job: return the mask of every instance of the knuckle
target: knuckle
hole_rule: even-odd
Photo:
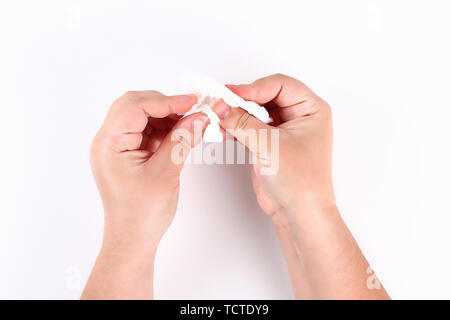
[[[296,83],[302,85],[302,82],[296,78],[290,76],[282,73],[277,73],[270,76],[270,77],[277,82],[282,83]]]
[[[130,105],[131,105],[137,101],[139,96],[139,92],[137,91],[127,91],[113,102],[113,103],[110,109],[115,111],[119,109],[119,110]]]
[[[322,99],[321,100],[322,103],[321,103],[323,111],[327,114],[331,115],[332,111],[331,107],[327,102]]]
[[[126,93],[122,95],[123,100],[129,101],[134,100],[136,100],[139,96],[139,92],[137,91],[127,91]]]
[[[287,77],[285,74],[281,73],[276,73],[272,75],[274,78],[282,78]]]
[[[159,92],[160,91],[154,90],[148,90],[148,94],[151,96],[160,96],[163,94]]]
[[[290,77],[282,73],[276,73],[270,76],[270,77],[277,80],[281,80],[279,81],[284,80],[290,78]]]
[[[150,100],[158,99],[164,97],[164,96],[161,92],[154,90],[148,90],[143,93],[143,94],[138,97],[137,101],[152,99]]]
[[[148,96],[152,97],[156,96],[160,96],[164,95],[160,92],[156,90],[149,90],[143,91],[129,90],[122,95],[123,98],[130,99],[136,99]]]
[[[234,129],[236,131],[245,131],[248,127],[248,126],[250,119],[250,114],[247,112],[243,111],[237,120],[235,124]]]
[[[91,161],[92,160],[96,160],[94,159],[98,158],[100,150],[98,134],[92,141],[90,145],[89,153]]]
[[[105,159],[106,156],[107,158],[107,153],[109,146],[109,142],[108,144],[109,139],[107,134],[101,129],[96,135],[92,141],[90,145],[89,151],[89,155],[91,162],[100,161],[100,159]]]
[[[132,92],[128,101],[135,105],[139,105],[138,106],[147,102],[152,101],[159,99],[164,95],[158,91],[154,90],[148,90],[146,91],[141,91],[143,92],[137,91],[132,91]]]

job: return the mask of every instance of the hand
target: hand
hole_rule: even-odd
[[[129,243],[154,243],[159,241],[171,222],[176,209],[179,189],[179,175],[183,166],[172,161],[172,152],[179,144],[187,157],[190,147],[199,142],[185,139],[173,139],[175,130],[182,128],[192,133],[194,120],[199,120],[204,127],[209,119],[200,113],[177,121],[178,114],[188,111],[196,101],[196,97],[189,95],[167,96],[155,91],[144,91],[140,92],[128,92],[113,103],[104,123],[91,145],[91,163],[94,176],[101,195],[105,212],[105,240],[114,242],[121,241]]]
[[[299,298],[318,299],[385,299],[390,298],[381,286],[376,290],[371,290],[367,284],[368,264],[337,210],[333,188],[331,171],[332,137],[332,119],[329,105],[301,82],[288,76],[278,74],[257,80],[249,85],[231,85],[227,87],[244,99],[254,101],[266,107],[274,121],[271,125],[263,123],[240,108],[230,108],[221,99],[212,107],[221,120],[219,124],[252,152],[254,161],[252,180],[257,199],[263,211],[271,216],[287,261],[295,296]]]
[[[221,119],[221,126],[225,129],[231,130],[236,139],[247,146],[255,156],[252,178],[257,199],[263,211],[273,217],[279,212],[286,213],[293,212],[300,206],[329,207],[335,204],[331,173],[332,129],[331,111],[329,105],[298,80],[281,74],[276,74],[256,81],[248,85],[228,85],[229,89],[246,100],[250,100],[266,106],[274,122],[269,125],[263,123],[239,108],[230,108],[221,100],[214,105],[213,109]],[[261,143],[261,139],[252,139],[254,131],[260,137],[267,131],[267,149]]]
[[[113,269],[114,277],[138,275],[151,273],[155,250],[161,238],[169,226],[176,211],[179,189],[179,175],[190,149],[201,140],[202,132],[209,120],[204,114],[194,114],[180,120],[178,114],[187,112],[198,99],[193,95],[166,96],[156,91],[143,91],[141,92],[128,92],[113,103],[103,125],[91,144],[91,161],[92,169],[103,203],[105,218],[103,245],[96,267],[99,271],[94,268],[91,278],[96,276],[97,280],[107,274],[106,269]],[[108,287],[108,297],[115,297],[110,278],[97,281],[92,280],[91,286],[86,288],[85,296],[104,297],[98,288]],[[145,292],[151,293],[151,279],[145,276],[146,282],[137,276],[136,283],[148,283],[142,292],[131,285],[129,294],[133,297],[146,297]],[[127,297],[127,291],[122,287],[118,293],[119,297]],[[194,133],[194,127],[200,131]],[[125,266],[126,270],[120,267]]]

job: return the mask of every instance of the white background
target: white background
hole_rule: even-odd
[[[276,72],[286,73],[302,80],[332,105],[335,125],[334,174],[338,204],[343,216],[374,269],[393,298],[449,298],[450,184],[449,120],[450,26],[448,1],[240,1],[210,1],[123,1],[70,1],[38,2],[2,1],[0,8],[0,124],[1,136],[0,181],[0,298],[79,298],[101,243],[103,217],[101,204],[90,170],[88,156],[89,145],[113,100],[128,90],[156,89],[168,94],[178,93],[180,75],[187,69],[200,70],[225,83],[245,83]],[[158,251],[155,274],[155,298],[292,298],[292,292],[280,248],[269,220],[258,208],[251,187],[248,167],[234,165],[188,165],[183,172],[178,213]]]

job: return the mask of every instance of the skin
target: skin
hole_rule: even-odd
[[[160,240],[172,221],[177,205],[179,189],[179,177],[183,164],[175,164],[172,160],[172,150],[181,150],[182,158],[186,158],[190,149],[201,140],[202,132],[194,134],[194,128],[203,129],[209,121],[207,117],[201,114],[195,114],[180,120],[176,114],[187,112],[198,99],[190,95],[174,96],[167,96],[155,91],[144,91],[140,92],[128,92],[113,103],[100,130],[92,142],[90,155],[92,171],[102,199],[104,210],[104,233],[102,247],[81,299],[151,299],[153,295],[153,269],[155,253]],[[183,139],[176,133],[181,131],[190,133],[198,139]]]
[[[299,80],[279,74],[256,80],[250,85],[228,85],[229,89],[246,100],[250,100],[265,105],[274,121],[270,125],[263,123],[240,108],[231,108],[222,101],[217,102],[213,108],[221,120],[221,127],[228,130],[237,140],[246,145],[256,157],[252,177],[254,190],[261,209],[271,217],[286,258],[296,299],[389,299],[385,289],[371,290],[366,284],[368,276],[366,271],[369,266],[358,246],[342,219],[337,208],[332,181],[332,119],[330,106]],[[258,139],[250,139],[253,133],[267,132],[269,138],[274,130],[278,131],[280,145],[276,149],[268,143],[268,152],[262,152]],[[279,161],[277,174],[264,174],[263,168],[271,167],[272,161]]]
[[[301,299],[389,299],[382,285],[377,289],[368,286],[367,262],[341,217],[336,205],[331,175],[332,149],[332,120],[330,106],[301,82],[285,75],[276,74],[247,85],[227,85],[231,90],[244,99],[254,101],[266,107],[274,121],[269,124],[263,123],[240,108],[230,108],[221,99],[212,107],[221,120],[220,125],[253,153],[255,161],[252,172],[253,185],[260,208],[271,217],[284,252],[296,298]],[[172,220],[176,209],[179,189],[179,175],[183,165],[171,162],[171,153],[174,148],[184,150],[184,160],[190,148],[199,142],[202,131],[209,121],[204,115],[196,114],[177,121],[175,114],[187,112],[196,101],[194,96],[166,96],[154,91],[129,92],[114,102],[102,127],[92,143],[91,152],[92,170],[102,198],[105,214],[105,225],[103,245],[82,297],[86,299],[152,299],[153,263],[158,243]],[[193,122],[199,123],[196,138],[190,139],[171,139],[175,130],[181,128],[193,135]],[[279,140],[258,139],[264,132],[269,137],[278,134]],[[262,141],[269,141],[265,149]],[[275,167],[276,172],[266,170]]]

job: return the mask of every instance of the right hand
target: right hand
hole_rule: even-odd
[[[250,100],[266,107],[274,120],[270,125],[262,122],[240,108],[231,108],[220,99],[212,108],[221,119],[220,124],[223,129],[231,129],[231,134],[254,154],[256,162],[253,167],[252,181],[258,202],[264,212],[273,217],[281,212],[285,213],[298,212],[298,208],[319,209],[335,206],[331,169],[332,139],[332,119],[329,105],[300,81],[282,74],[275,74],[255,81],[251,84],[235,85],[226,86],[245,100]],[[268,153],[260,150],[260,140],[250,139],[252,131],[256,130],[257,136],[261,136],[261,129],[267,129]],[[274,130],[279,130],[279,139],[271,140]],[[280,144],[277,149],[276,143]]]
[[[217,102],[213,108],[221,120],[220,124],[225,129],[233,129],[230,133],[253,153],[254,164],[252,180],[258,201],[263,211],[271,216],[287,262],[296,298],[317,299],[390,299],[384,289],[372,290],[367,285],[367,276],[368,264],[340,215],[335,202],[331,171],[332,139],[332,119],[329,105],[301,82],[288,76],[278,74],[260,79],[248,85],[227,86],[234,92],[246,100],[254,101],[266,107],[274,120],[270,125],[263,123],[240,108],[231,108],[222,101]]]

